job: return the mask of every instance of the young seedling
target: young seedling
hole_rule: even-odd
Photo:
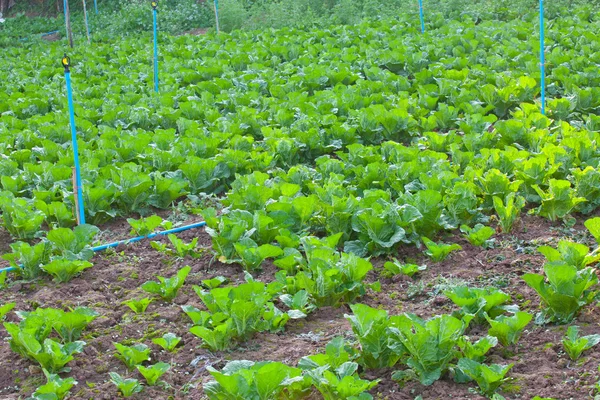
[[[507,380],[505,377],[514,364],[510,364],[505,366],[494,364],[489,366],[467,358],[461,358],[458,363],[458,368],[467,376],[475,381],[486,396],[492,396],[497,389]]]
[[[169,278],[158,276],[159,282],[149,281],[142,285],[142,289],[151,294],[157,295],[166,301],[172,301],[176,296],[179,290],[184,283],[185,279],[191,270],[191,267],[186,266],[177,272],[176,276]]]
[[[421,266],[414,264],[409,263],[405,264],[400,263],[397,259],[392,260],[394,261],[389,261],[384,264],[384,268],[387,274],[394,276],[400,274],[405,275],[411,277],[417,273],[423,271],[427,269],[427,265],[421,265]]]
[[[108,372],[111,378],[111,382],[119,389],[124,397],[129,397],[136,393],[143,391],[143,386],[139,382],[139,380],[130,378],[126,379],[122,378],[118,373],[112,372]]]
[[[510,193],[505,197],[504,201],[500,197],[494,196],[493,199],[494,208],[498,216],[499,224],[503,233],[510,233],[514,224],[518,218],[522,209],[525,204],[525,199],[521,196],[516,196],[515,193]]]
[[[136,299],[131,299],[123,302],[122,304],[124,304],[128,306],[131,310],[137,314],[144,313],[149,305],[154,299],[153,298],[145,297],[146,298]]]
[[[208,289],[212,289],[216,288],[220,286],[228,281],[228,279],[222,276],[217,276],[217,277],[210,279],[201,281],[202,285],[203,286]]]
[[[64,283],[69,281],[75,276],[84,270],[93,266],[93,264],[87,261],[79,260],[70,260],[58,258],[47,264],[42,267],[47,273],[53,276],[55,281],[59,283]]]
[[[181,340],[181,338],[172,333],[166,333],[160,338],[156,338],[151,341],[156,344],[163,348],[165,350],[169,352],[173,352]]]
[[[491,326],[488,332],[488,334],[497,338],[503,346],[507,347],[507,346],[516,344],[525,328],[529,323],[533,317],[531,314],[524,312],[516,312],[514,315],[509,317],[505,316],[499,316],[493,320],[486,315],[485,317]]]
[[[138,220],[132,218],[128,218],[127,221],[132,228],[130,235],[134,236],[146,236],[150,234],[155,232],[157,228],[162,227],[168,230],[173,226],[170,221],[164,221],[160,216],[154,215],[146,218],[142,218]]]
[[[492,228],[481,224],[476,224],[472,229],[467,225],[461,225],[460,230],[464,233],[464,237],[474,246],[484,246],[493,235],[496,231]]]
[[[16,303],[12,302],[13,303],[8,303],[1,306],[0,307],[0,320],[2,320],[6,314],[12,310],[16,305]]]
[[[143,375],[146,381],[149,386],[154,386],[163,375],[170,369],[170,365],[168,363],[160,362],[159,363],[146,367],[139,365],[136,366],[137,370]]]
[[[132,346],[125,346],[119,343],[112,342],[117,350],[116,357],[123,361],[129,370],[131,370],[136,366],[150,359],[150,348],[144,344],[136,344]]]
[[[68,395],[70,390],[77,382],[71,377],[63,379],[56,374],[52,374],[45,369],[42,370],[47,380],[47,383],[37,388],[32,397],[35,400],[48,400],[52,399],[57,400],[62,400]]]
[[[425,251],[425,254],[432,258],[432,261],[439,262],[443,261],[452,251],[462,250],[461,246],[457,244],[445,244],[443,243],[437,244],[431,240],[425,237],[421,237],[423,242],[427,248],[427,251]]]
[[[582,337],[579,337],[579,326],[570,326],[567,331],[565,336],[562,341],[563,346],[566,352],[573,361],[576,361],[581,355],[585,351],[591,348],[600,343],[600,334],[595,334]]]

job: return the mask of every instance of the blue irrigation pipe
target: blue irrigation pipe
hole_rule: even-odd
[[[218,34],[220,30],[219,22],[218,5],[218,0],[214,0],[215,15],[216,23],[216,30]]]
[[[154,43],[154,80],[155,92],[157,93],[159,92],[159,88],[158,65],[158,53],[157,22],[157,9],[154,2],[153,7],[153,21]]]
[[[97,0],[94,0],[94,3],[95,13],[98,14],[98,11]]]
[[[94,247],[92,247],[93,252],[98,252],[106,250],[110,248],[115,248],[121,245],[126,245],[132,243],[138,242],[145,239],[150,239],[159,236],[164,236],[169,234],[173,234],[188,230],[202,227],[206,225],[206,221],[196,223],[164,231],[156,232],[150,234],[145,236],[141,236],[129,239],[119,241]],[[16,269],[15,267],[9,267],[2,269],[0,269],[0,273],[12,271]]]
[[[423,8],[423,4],[422,0],[419,0],[419,11],[421,27],[421,32],[423,33],[425,32],[424,13]]]
[[[540,28],[540,61],[541,83],[541,111],[544,116],[545,114],[545,105],[546,101],[545,97],[545,47],[544,16],[544,5],[543,0],[539,0]]]
[[[81,172],[78,151],[77,134],[76,129],[73,100],[71,84],[70,69],[70,58],[65,54],[63,58],[63,65],[65,69],[65,77],[67,92],[71,133],[75,172],[75,185],[74,190],[77,194],[79,221],[80,224],[85,224],[85,213],[82,189]]]
[[[60,32],[57,30],[49,32],[48,32],[41,35],[41,37],[43,37],[51,35]]]

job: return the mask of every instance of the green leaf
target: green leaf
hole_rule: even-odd
[[[142,392],[143,387],[137,379],[128,378],[126,379],[122,378],[118,373],[114,372],[109,372],[110,377],[113,384],[120,390],[124,397],[129,397],[136,393]]]
[[[570,326],[568,329],[566,334],[562,341],[563,346],[566,352],[573,361],[577,360],[583,352],[591,348],[600,343],[600,334],[595,334],[582,337],[579,337],[579,326]]]
[[[147,382],[149,386],[154,386],[157,382],[157,381],[170,369],[171,365],[163,362],[159,362],[148,367],[145,367],[141,365],[136,365],[137,370],[143,375]]]
[[[507,346],[516,344],[521,334],[533,317],[531,314],[524,312],[516,312],[514,315],[509,317],[505,316],[499,316],[493,320],[486,316],[486,318],[490,324],[490,328],[488,331],[488,335],[496,337],[503,346]]]
[[[116,357],[123,361],[127,368],[131,370],[131,369],[145,361],[149,360],[150,356],[150,348],[144,344],[135,344],[131,346],[125,346],[119,343],[113,342],[113,344],[117,350]]]
[[[172,333],[166,333],[160,338],[156,338],[151,341],[156,344],[163,348],[163,349],[172,353],[180,342],[181,342],[181,338],[176,335]]]

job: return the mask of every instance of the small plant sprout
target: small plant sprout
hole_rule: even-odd
[[[182,339],[176,335],[172,333],[166,333],[160,338],[156,338],[151,341],[161,347],[165,350],[169,352],[173,352]]]
[[[400,263],[397,259],[392,260],[394,261],[389,261],[384,264],[385,274],[393,276],[399,274],[408,276],[413,277],[417,273],[423,271],[427,269],[426,265],[419,265],[408,263],[404,264]]]
[[[128,306],[131,310],[137,314],[144,313],[149,305],[154,299],[153,298],[145,297],[146,298],[135,299],[131,299],[123,302],[122,304],[124,304]]]
[[[579,336],[579,326],[570,326],[567,331],[565,336],[562,340],[563,348],[564,346],[565,351],[574,362],[581,356],[581,354],[585,351],[597,345],[600,341],[600,334],[596,334],[580,337]]]
[[[132,370],[136,366],[150,359],[150,348],[144,344],[135,344],[132,346],[126,346],[119,343],[113,343],[113,344],[117,350],[115,356],[124,362],[128,369]]]
[[[464,237],[474,246],[484,246],[489,239],[494,235],[495,231],[493,228],[480,224],[476,224],[472,229],[467,225],[462,225],[460,228],[461,232],[464,233]]]
[[[140,384],[138,379],[134,379],[130,378],[125,379],[115,372],[109,372],[110,377],[112,382],[118,389],[124,397],[129,397],[136,393],[143,391],[143,386]]]
[[[76,380],[70,377],[63,379],[56,374],[52,374],[45,369],[42,370],[47,380],[47,383],[37,388],[32,397],[35,400],[61,400],[66,397],[73,386],[77,384]]]
[[[488,332],[489,335],[496,337],[503,346],[513,345],[517,343],[524,329],[530,322],[533,317],[531,314],[524,312],[517,312],[512,316],[508,317],[503,315],[497,317],[493,320],[486,315],[486,318],[491,326]]]
[[[146,381],[149,386],[154,386],[158,381],[170,368],[170,364],[162,362],[160,362],[153,365],[146,367],[139,365],[136,366],[137,370],[143,375]]]
[[[172,301],[176,296],[179,290],[184,283],[185,279],[191,270],[191,267],[186,266],[179,270],[173,278],[165,278],[158,275],[159,282],[149,281],[142,285],[142,289],[151,294],[157,295],[166,301]]]
[[[461,246],[457,244],[446,244],[442,243],[438,244],[434,242],[426,237],[422,237],[423,242],[427,248],[425,254],[432,258],[432,260],[436,262],[440,262],[444,260],[452,251],[462,250]]]

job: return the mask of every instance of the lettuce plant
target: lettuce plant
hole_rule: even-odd
[[[172,333],[165,333],[162,337],[153,339],[153,342],[167,351],[172,352],[176,349],[177,345],[181,342],[181,338],[176,335]]]
[[[506,375],[513,366],[515,364],[511,364],[504,366],[496,364],[489,365],[483,364],[468,358],[463,358],[458,361],[457,366],[464,374],[476,382],[484,395],[488,396],[492,396],[497,389],[504,383],[507,381]]]
[[[395,365],[403,351],[396,351],[388,346],[388,328],[396,322],[399,317],[389,317],[387,311],[383,310],[378,310],[362,304],[355,304],[350,305],[353,315],[343,315],[349,321],[360,345],[360,357],[358,361],[367,368],[372,369],[376,369],[387,368]]]
[[[448,315],[437,316],[425,321],[413,314],[403,314],[388,328],[389,340],[389,347],[397,353],[405,352],[408,356],[406,363],[410,371],[398,371],[393,375],[393,379],[401,379],[413,373],[422,384],[427,386],[433,384],[448,369],[449,365],[458,355],[458,343],[468,325],[469,319],[461,320]]]
[[[14,198],[9,202],[1,205],[2,213],[2,217],[4,221],[4,226],[9,233],[16,239],[33,239],[40,231],[40,229],[45,220],[45,215],[41,211],[34,209],[31,201],[23,198]]]
[[[364,380],[359,377],[357,372],[359,365],[353,361],[357,356],[353,348],[348,346],[342,337],[337,337],[327,344],[325,354],[310,355],[301,359],[298,364],[298,367],[303,370],[305,375],[317,389],[325,399],[329,400],[358,398],[357,399],[369,399],[373,398],[366,392],[377,385],[379,380],[372,381]]]
[[[385,274],[391,274],[392,276],[400,274],[405,275],[411,277],[417,273],[423,271],[427,269],[427,265],[418,265],[409,263],[405,264],[400,263],[398,260],[394,259],[393,261],[389,261],[384,263],[384,269],[386,270]]]
[[[64,312],[60,309],[57,317],[53,319],[52,326],[62,339],[65,344],[79,339],[83,330],[100,315],[92,309],[85,307],[78,307],[70,311]]]
[[[519,311],[510,316],[501,315],[493,319],[489,318],[486,314],[486,318],[490,324],[490,328],[488,331],[488,335],[496,337],[503,346],[515,345],[518,341],[523,331],[532,319],[532,315],[528,313]]]
[[[493,228],[480,224],[476,224],[472,229],[467,225],[462,225],[460,228],[461,232],[463,232],[466,239],[474,246],[481,246],[485,245],[488,240],[494,235],[495,231]]]
[[[161,362],[145,367],[141,365],[136,365],[137,370],[143,375],[146,381],[149,386],[154,386],[158,381],[170,368],[170,364]]]
[[[130,235],[141,236],[146,236],[150,234],[155,232],[157,228],[162,227],[166,229],[170,229],[172,224],[168,221],[163,221],[162,217],[155,215],[149,217],[141,218],[138,220],[132,218],[128,218],[127,221],[132,228]]]
[[[568,323],[573,320],[582,307],[593,302],[598,292],[594,288],[598,282],[598,277],[593,268],[589,267],[579,270],[574,266],[558,261],[546,263],[544,267],[545,275],[535,274],[526,274],[522,277],[525,282],[538,293],[545,307],[536,318],[536,322],[541,323],[554,322],[562,324]]]
[[[99,228],[91,225],[83,224],[72,229],[66,228],[59,228],[51,230],[47,235],[47,239],[51,243],[54,253],[58,253],[61,258],[68,260],[81,260],[86,261],[92,258],[94,253],[90,246],[93,239],[99,231]]]
[[[291,310],[287,312],[291,316],[294,312],[297,317],[303,318],[305,317],[316,309],[316,307],[312,301],[311,301],[309,293],[305,290],[301,290],[294,294],[295,295],[285,294],[282,295],[278,298]]]
[[[45,368],[43,372],[47,380],[47,383],[37,388],[31,397],[35,400],[47,400],[51,399],[62,400],[68,395],[72,387],[79,383],[70,377],[63,379],[59,377],[59,375],[48,372]]]
[[[472,288],[465,285],[461,286],[456,286],[443,293],[455,304],[460,307],[463,314],[472,314],[480,321],[485,321],[484,317],[484,313],[494,318],[505,311],[505,307],[501,307],[510,300],[511,296],[498,289],[493,287],[483,288]]]
[[[229,262],[238,262],[243,266],[246,271],[251,271],[260,269],[261,265],[265,259],[278,257],[283,254],[283,250],[276,246],[269,244],[258,245],[251,239],[245,238],[234,244],[234,246],[237,256],[236,258],[228,261]]]
[[[137,314],[144,313],[149,305],[154,299],[153,298],[145,297],[146,298],[135,299],[131,299],[123,302],[122,304],[124,304],[128,306],[131,310]]]
[[[537,185],[532,185],[533,188],[541,198],[541,205],[538,209],[538,214],[551,220],[551,221],[555,221],[559,218],[563,218],[569,214],[578,204],[587,201],[585,198],[577,197],[574,189],[571,188],[571,184],[569,181],[563,180],[550,179],[548,191],[544,191]]]
[[[495,336],[487,335],[472,343],[467,336],[463,336],[459,339],[458,344],[463,357],[479,362],[483,362],[487,353],[490,349],[494,347],[498,344],[498,340]]]
[[[1,257],[9,261],[11,266],[15,268],[15,272],[27,280],[31,280],[37,278],[43,273],[42,266],[50,261],[51,247],[48,242],[42,241],[32,246],[24,242],[17,242],[10,245],[12,253],[5,254]]]
[[[572,361],[576,361],[581,355],[585,351],[591,348],[600,343],[600,335],[596,334],[580,337],[579,334],[579,326],[570,326],[567,330],[565,337],[561,340],[566,353],[568,354]]]
[[[516,196],[515,193],[510,193],[503,199],[494,195],[493,200],[494,208],[498,217],[498,221],[503,233],[510,233],[514,224],[518,218],[522,209],[525,204],[525,199],[521,196]]]
[[[65,283],[69,281],[77,275],[86,269],[90,268],[94,265],[88,261],[78,260],[71,260],[58,258],[42,266],[43,270],[54,277],[54,281],[61,283]]]
[[[560,262],[574,266],[578,269],[582,269],[588,265],[600,260],[600,254],[589,254],[590,249],[583,244],[573,242],[564,240],[560,240],[556,249],[549,246],[540,246],[537,250],[544,255],[545,258],[550,262]]]
[[[144,344],[135,344],[131,346],[126,346],[119,343],[113,342],[113,344],[117,350],[116,357],[122,361],[126,365],[128,369],[132,369],[143,362],[150,359],[150,348]]]
[[[109,372],[110,379],[113,384],[117,387],[124,397],[129,397],[133,395],[142,391],[143,387],[137,379],[128,378],[124,378],[115,372]]]
[[[0,306],[0,320],[2,320],[16,305],[17,304],[13,302],[11,303],[7,303],[3,305]]]
[[[285,398],[290,400],[303,398],[308,394],[307,390],[311,385],[304,380],[300,369],[291,367],[281,363],[267,361],[261,362],[245,361],[230,361],[219,371],[210,366],[206,368],[215,380],[207,383],[203,386],[205,392],[209,399],[214,400],[237,399],[266,399]]]
[[[193,258],[199,258],[202,254],[202,252],[196,250],[198,242],[198,238],[194,238],[190,243],[183,243],[185,242],[174,234],[169,234],[167,236],[173,248],[171,248],[166,244],[155,241],[151,242],[151,246],[156,250],[160,252],[165,254],[182,258],[189,256]]]
[[[141,286],[143,290],[151,294],[157,295],[166,301],[171,301],[176,297],[179,290],[184,284],[185,279],[191,270],[191,267],[185,266],[177,272],[175,276],[171,278],[165,278],[158,275],[159,282],[148,281]]]
[[[71,369],[64,366],[73,359],[73,355],[81,352],[86,343],[82,341],[71,342],[63,345],[54,340],[49,338],[45,339],[42,343],[37,340],[34,335],[27,332],[19,332],[17,336],[12,338],[18,345],[25,349],[24,355],[28,358],[39,363],[41,367],[53,373],[69,372]],[[9,334],[13,335],[9,329]]]
[[[426,254],[434,260],[432,261],[439,262],[443,261],[452,251],[462,250],[461,246],[457,244],[446,244],[442,243],[438,244],[429,239],[425,237],[421,238],[427,249]]]

